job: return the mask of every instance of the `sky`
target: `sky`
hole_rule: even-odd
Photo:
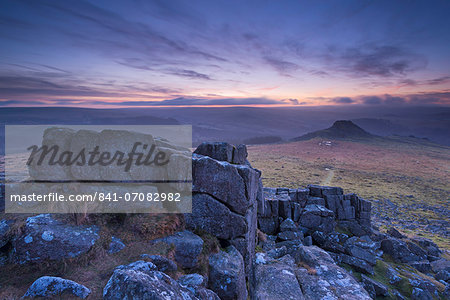
[[[110,1],[86,1],[0,0],[0,106],[150,107],[161,106],[294,106],[347,105],[450,105],[450,1],[363,1],[194,1]]]

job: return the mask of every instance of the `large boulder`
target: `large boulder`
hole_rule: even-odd
[[[267,263],[260,260],[261,263],[255,265],[255,270],[253,294],[251,299],[258,300],[262,300],[271,299],[275,300],[296,299],[300,300],[304,299],[303,294],[295,274],[295,269],[291,266],[280,262],[272,263],[274,262]]]
[[[189,231],[185,230],[163,238],[151,241],[154,243],[162,242],[175,247],[175,259],[177,263],[181,265],[182,268],[192,268],[196,267],[198,262],[198,258],[203,248],[203,241],[200,237]]]
[[[301,263],[305,268],[301,267],[296,270],[296,274],[302,290],[305,299],[315,300],[316,299],[371,299],[366,290],[355,280],[353,276],[348,273],[342,268],[336,265],[334,261],[327,252],[315,246],[304,246],[299,249],[299,256]]]
[[[373,242],[367,237],[366,241],[361,238],[355,237],[351,237],[346,241],[344,246],[347,253],[352,256],[363,260],[367,262],[372,265],[375,265],[377,257],[375,251],[380,247],[379,243]]]
[[[151,299],[160,300],[173,299],[178,300],[197,299],[191,291],[183,287],[176,281],[167,275],[159,271],[142,272],[131,269],[116,269],[103,290],[103,299],[108,300],[135,299]]]
[[[205,193],[210,195],[222,202],[234,212],[243,215],[245,215],[247,209],[250,204],[246,196],[245,184],[244,180],[240,175],[237,167],[229,163],[218,161],[206,156],[200,157],[194,156],[192,161],[193,165],[193,192]]]
[[[125,248],[126,246],[122,241],[121,239],[113,236],[112,238],[111,236],[111,241],[108,248],[108,253],[110,254],[114,254],[119,252]]]
[[[37,279],[29,288],[25,294],[23,298],[39,298],[68,297],[77,297],[83,299],[87,298],[91,292],[90,289],[76,282],[58,277],[48,276],[44,276]]]
[[[50,214],[43,214],[32,217],[29,217],[26,222],[23,233],[13,241],[13,247],[14,259],[20,264],[34,261],[49,260],[57,260],[76,257],[90,250],[99,237],[99,228],[95,226],[82,226],[68,225],[56,220]]]
[[[233,300],[231,299],[243,300],[247,300],[247,293],[245,275],[245,269],[243,257],[235,247],[231,246],[228,246],[225,251],[220,251],[219,253],[213,254],[209,257],[209,280],[208,287],[218,295],[223,300]]]
[[[410,251],[407,245],[404,241],[398,239],[392,238],[388,238],[381,241],[381,248],[385,254],[390,255],[395,261],[404,263],[421,260],[419,257]]]

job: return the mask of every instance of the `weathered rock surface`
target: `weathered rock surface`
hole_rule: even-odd
[[[44,260],[57,260],[65,258],[73,258],[89,251],[99,237],[98,233],[99,229],[95,226],[82,226],[68,225],[56,220],[50,214],[44,214],[28,218],[22,235],[13,240],[13,251],[15,260],[19,263],[23,263]]]
[[[247,223],[245,217],[233,212],[224,204],[216,200],[211,196],[207,194],[194,194],[192,197],[192,214],[185,214],[185,218],[188,229],[200,229],[222,239],[233,239],[244,235],[247,231]]]
[[[125,265],[121,265],[116,267],[115,270],[132,270],[137,272],[141,272],[146,274],[150,274],[152,271],[156,271],[158,270],[156,265],[151,262],[146,262],[142,260],[141,260]]]
[[[297,299],[299,300],[304,299],[303,294],[295,274],[295,269],[291,266],[279,262],[275,263],[266,263],[262,262],[255,265],[255,280],[252,299],[259,300],[271,299],[276,300],[293,299]]]
[[[158,271],[142,272],[131,269],[119,269],[114,272],[103,290],[103,299],[109,300],[134,299],[152,299],[159,300],[174,299],[178,300],[197,299],[191,291],[183,287],[176,281],[167,275]]]
[[[262,203],[262,184],[260,178],[260,172],[252,167],[246,160],[247,151],[244,145],[235,147],[226,143],[203,143],[195,152],[193,156],[193,197],[192,214],[185,214],[186,226],[192,230],[200,230],[212,234],[237,248],[244,258],[247,276],[253,275],[251,271],[256,244],[257,216],[257,203]]]
[[[333,231],[335,226],[334,217],[334,213],[330,210],[320,205],[315,204],[311,204],[306,206],[300,216],[299,223],[304,227],[310,229],[311,233],[317,230],[329,233]]]
[[[206,156],[200,157],[193,157],[193,192],[204,193],[209,194],[229,207],[232,211],[241,215],[245,215],[247,209],[250,204],[245,193],[245,184],[244,180],[240,175],[236,166],[226,162],[218,161]]]
[[[213,254],[209,257],[209,278],[208,287],[218,295],[223,300],[227,300],[236,299],[243,300],[247,299],[247,293],[245,275],[245,269],[243,257],[236,248],[232,246],[228,246],[225,251],[220,251],[219,253]]]
[[[29,288],[25,294],[23,298],[46,298],[59,297],[63,296],[68,297],[68,296],[77,297],[83,299],[87,298],[91,292],[88,288],[76,282],[58,277],[48,276],[43,276],[36,280]]]
[[[315,246],[308,247],[304,246],[299,249],[300,260],[309,266],[310,270],[303,268],[299,268],[296,272],[297,278],[301,286],[305,299],[371,299],[367,292],[354,278],[343,269],[336,265],[334,261],[327,252]]]
[[[355,237],[350,237],[345,243],[345,249],[348,254],[354,257],[361,259],[365,261],[371,265],[375,265],[376,261],[376,256],[375,251],[381,247],[379,243],[373,242],[367,237],[366,241],[361,238]]]

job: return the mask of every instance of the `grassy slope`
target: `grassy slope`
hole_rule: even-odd
[[[396,220],[401,219],[411,222],[425,218],[429,220],[441,220],[446,217],[439,213],[439,209],[432,210],[416,207],[422,203],[436,208],[443,207],[448,209],[450,192],[450,148],[420,141],[416,139],[395,138],[387,139],[376,138],[372,140],[360,141],[331,141],[331,145],[326,145],[322,139],[317,138],[312,140],[281,144],[263,145],[250,146],[248,150],[250,163],[263,172],[263,182],[265,186],[303,187],[309,184],[324,184],[344,187],[345,192],[354,192],[365,198],[372,200],[381,199],[388,199],[400,207],[393,209],[381,204],[380,208],[382,216],[388,216]],[[450,242],[446,237],[431,234],[422,225],[412,233],[431,237],[444,248],[450,249]],[[411,204],[414,207],[404,207]]]

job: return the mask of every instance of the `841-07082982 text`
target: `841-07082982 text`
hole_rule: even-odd
[[[10,201],[15,202],[63,202],[67,201],[74,202],[93,202],[97,201],[102,202],[117,202],[121,201],[132,202],[165,202],[163,201],[172,202],[180,202],[181,198],[180,193],[151,193],[133,192],[129,192],[122,194],[114,192],[114,193],[109,192],[105,193],[100,192],[96,192],[92,194],[71,194],[69,195],[57,193],[39,194],[34,193],[30,194],[14,194],[10,195]]]

